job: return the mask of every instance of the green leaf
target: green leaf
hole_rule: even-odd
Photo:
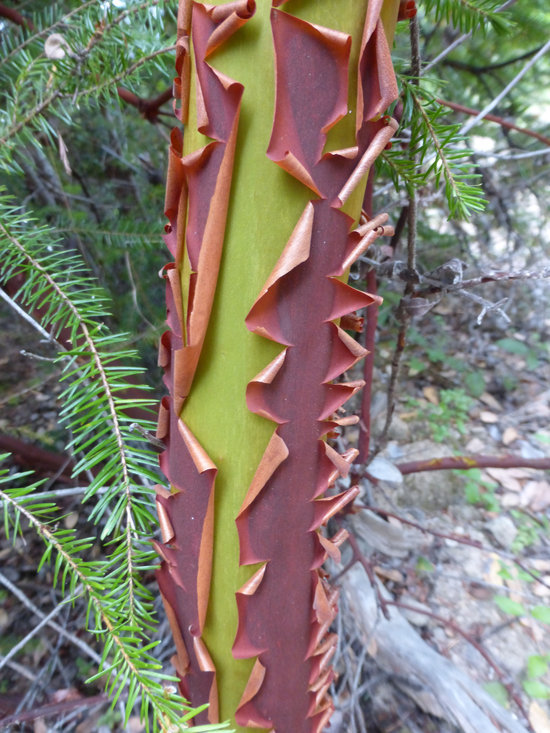
[[[550,699],[550,687],[543,683],[539,680],[535,679],[531,679],[523,681],[523,687],[526,693],[531,697],[541,699]]]
[[[433,564],[426,558],[420,555],[417,560],[416,567],[416,572],[419,574],[424,574],[433,572],[435,568]]]
[[[413,371],[417,373],[421,372],[426,369],[428,365],[420,359],[416,357],[412,357],[408,362],[409,370]]]
[[[514,577],[510,570],[508,566],[504,564],[501,564],[500,570],[498,571],[498,575],[504,579],[506,580],[510,580]]]
[[[532,655],[528,657],[527,664],[527,670],[529,678],[534,678],[543,676],[547,672],[548,666],[548,661],[546,657],[539,655]]]
[[[476,371],[474,372],[470,372],[465,375],[464,380],[465,385],[472,396],[477,398],[481,396],[485,390],[485,377],[482,371]]]
[[[506,596],[496,595],[494,599],[495,604],[499,607],[501,611],[510,615],[517,616],[521,616],[526,613],[525,609],[522,604],[513,600]]]
[[[530,352],[529,347],[524,343],[516,339],[507,337],[505,338],[499,339],[496,343],[500,348],[510,353],[523,356],[527,356]]]
[[[474,505],[481,502],[482,497],[479,486],[476,482],[472,481],[467,483],[464,488],[465,496],[467,502]]]
[[[504,685],[497,681],[492,681],[484,684],[483,687],[498,703],[504,707],[507,707],[509,702],[508,693]]]
[[[546,624],[550,624],[550,607],[546,606],[539,605],[534,607],[531,611],[531,615],[536,619]]]

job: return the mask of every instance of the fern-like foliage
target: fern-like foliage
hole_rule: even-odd
[[[147,722],[152,711],[154,730],[180,730],[198,711],[190,709],[180,697],[166,691],[161,682],[165,677],[153,655],[157,642],[151,642],[157,624],[151,594],[143,582],[144,573],[157,563],[149,542],[157,526],[152,497],[157,458],[144,439],[130,430],[132,419],[124,412],[131,407],[153,408],[151,399],[128,399],[126,391],[142,370],[136,363],[135,354],[125,348],[126,336],[107,332],[103,322],[108,314],[106,297],[88,277],[80,257],[60,247],[49,227],[41,226],[19,210],[7,196],[0,196],[0,282],[21,275],[22,284],[16,298],[27,310],[41,308],[40,326],[70,345],[59,354],[66,386],[61,396],[63,421],[71,436],[68,446],[77,458],[75,473],[88,472],[94,475],[83,500],[94,500],[90,517],[100,528],[100,537],[109,552],[102,561],[85,558],[94,540],[78,538],[75,530],[57,527],[60,519],[55,504],[34,498],[35,483],[22,488],[11,486],[15,479],[0,470],[0,492],[7,534],[11,525],[17,535],[23,519],[45,540],[46,548],[39,566],[51,560],[54,566],[54,582],[70,597],[83,593],[87,601],[87,627],[104,641],[102,666],[92,679],[103,678],[114,702],[125,689],[127,719],[139,698],[142,718]],[[189,728],[194,731],[227,730],[227,725]]]
[[[427,13],[433,12],[437,21],[444,20],[454,26],[462,32],[468,33],[478,28],[484,31],[491,28],[500,34],[508,32],[511,24],[509,19],[506,15],[498,11],[502,4],[501,0],[425,0],[422,4]]]
[[[402,183],[410,190],[431,184],[438,188],[443,182],[450,218],[467,219],[474,211],[481,211],[486,207],[483,192],[478,182],[480,177],[473,171],[469,157],[471,153],[459,134],[460,124],[448,124],[442,120],[445,110],[427,91],[402,78],[403,112],[399,130],[407,135],[408,151],[395,146],[383,154],[381,164],[389,174],[397,190]]]
[[[7,170],[19,170],[13,153],[22,144],[40,145],[46,140],[53,141],[57,138],[56,119],[70,125],[76,106],[115,97],[117,84],[132,75],[134,84],[139,78],[139,73],[146,69],[148,74],[157,66],[163,67],[162,54],[168,49],[163,29],[170,15],[161,0],[128,0],[122,9],[117,3],[105,3],[89,0],[61,16],[55,3],[34,14],[30,20],[37,31],[26,29],[13,30],[3,36],[3,56],[0,60],[0,166]],[[140,29],[137,42],[127,43],[128,32],[136,36],[136,29]]]

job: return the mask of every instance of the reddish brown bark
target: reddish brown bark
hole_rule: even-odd
[[[118,86],[117,91],[119,98],[132,106],[136,107],[143,117],[152,123],[157,123],[161,107],[173,98],[173,90],[169,88],[154,98],[147,99],[139,97],[132,92],[122,87]]]
[[[34,24],[28,19],[15,9],[7,6],[0,2],[0,17],[3,17],[22,27],[27,28],[30,30],[34,30]]]
[[[182,2],[179,8],[175,90],[180,120],[187,123],[189,84],[189,37],[192,29],[194,60],[200,97],[199,131],[214,141],[184,157],[182,133],[177,129],[172,132],[165,209],[168,220],[165,242],[175,260],[164,268],[169,328],[160,341],[159,362],[165,371],[164,380],[170,394],[162,400],[157,435],[166,443],[166,451],[160,456],[160,464],[172,487],[171,493],[158,486],[157,501],[163,542],[155,544],[163,560],[158,576],[159,585],[176,644],[177,654],[173,661],[181,679],[181,693],[194,704],[209,703],[209,709],[197,717],[197,723],[218,721],[218,695],[215,667],[202,636],[209,599],[213,540],[214,483],[217,469],[179,415],[190,392],[208,327],[221,258],[243,86],[217,72],[209,62],[209,56],[251,17],[255,6],[248,0],[239,0],[221,6],[207,6]],[[184,298],[181,282],[181,268],[184,262],[190,267],[189,290]]]
[[[276,60],[276,107],[268,156],[320,198],[310,201],[246,321],[250,330],[283,345],[285,350],[248,385],[247,402],[250,409],[278,424],[237,519],[243,564],[265,563],[238,593],[239,628],[233,651],[237,657],[258,657],[235,719],[240,725],[301,733],[321,731],[330,716],[331,704],[326,694],[334,675],[328,664],[336,643],[334,635],[326,634],[336,614],[336,592],[327,585],[319,569],[328,554],[337,552],[333,544],[319,533],[320,526],[356,496],[356,488],[328,498],[320,498],[338,476],[347,474],[354,452],[340,456],[321,439],[337,424],[334,414],[362,383],[333,383],[366,352],[333,321],[378,300],[337,280],[378,235],[388,233],[382,217],[375,218],[350,234],[352,220],[340,208],[391,136],[396,126],[380,116],[397,93],[383,27],[378,16],[380,5],[369,4],[360,56],[355,148],[323,154],[327,131],[347,112],[348,59],[351,37],[312,24],[275,9],[271,16]],[[311,79],[322,79],[322,94]]]
[[[477,468],[504,468],[527,467],[542,470],[550,469],[550,458],[527,459],[517,455],[494,456],[480,455],[448,457],[422,460],[401,463],[396,466],[403,475],[425,471],[457,469],[465,470]]]
[[[501,117],[490,113],[485,115],[483,119],[497,123],[503,128],[517,131],[521,133],[539,140],[546,145],[550,145],[550,138],[546,137],[541,134],[527,128],[521,127],[509,122]],[[440,99],[435,100],[440,104],[454,110],[471,116],[475,116],[479,114],[479,111],[451,101]]]

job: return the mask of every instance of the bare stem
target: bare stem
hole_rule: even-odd
[[[478,468],[505,468],[526,467],[544,470],[550,469],[550,458],[526,459],[519,455],[494,456],[480,455],[455,456],[404,462],[396,466],[403,475],[427,471],[448,470],[457,469],[466,470]]]
[[[380,516],[388,518],[393,518],[424,533],[443,539],[449,540],[472,547],[491,554],[496,554],[512,562],[523,571],[528,574],[536,581],[545,587],[550,588],[550,584],[545,581],[542,577],[527,567],[517,556],[500,549],[483,545],[480,541],[472,539],[464,535],[453,533],[447,533],[439,532],[416,522],[405,518],[402,515],[382,509],[372,505],[354,504],[356,508],[368,510]]]

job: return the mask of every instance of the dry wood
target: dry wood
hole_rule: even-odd
[[[438,653],[425,642],[397,609],[389,607],[389,619],[385,619],[378,609],[376,595],[361,565],[357,564],[341,577],[342,598],[347,607],[344,618],[352,621],[356,632],[362,636],[365,645],[372,652],[380,668],[391,675],[402,691],[413,699],[423,710],[457,725],[466,733],[527,733],[527,729],[509,712],[502,707],[470,677]],[[381,584],[378,591],[385,597],[392,598]]]

